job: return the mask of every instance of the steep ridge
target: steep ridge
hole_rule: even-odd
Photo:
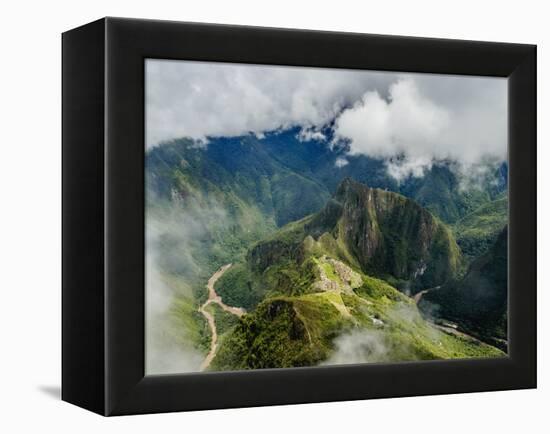
[[[423,285],[436,286],[455,276],[460,258],[459,251],[448,228],[416,203],[398,194],[371,188],[346,178],[341,184],[332,198],[320,212],[288,225],[250,249],[245,263],[235,267],[234,274],[220,278],[216,290],[226,300],[239,300],[247,305],[249,313],[243,316],[221,344],[217,355],[212,362],[212,369],[219,370],[309,366],[321,363],[337,363],[341,360],[355,360],[354,357],[339,357],[340,351],[346,351],[348,339],[360,341],[361,360],[365,362],[436,359],[462,357],[496,357],[504,355],[498,350],[453,330],[444,331],[422,317],[413,298],[398,290],[388,282],[408,283],[410,287]],[[372,276],[383,276],[384,280]]]
[[[451,232],[444,224],[416,203],[396,193],[370,188],[348,178],[342,182],[333,196],[320,212],[284,228],[270,239],[255,246],[248,254],[248,259],[253,268],[260,271],[283,258],[302,260],[307,250],[324,249],[333,256],[359,266],[364,273],[386,279],[405,290],[415,292],[421,288],[437,286],[455,276],[460,266],[461,255]]]

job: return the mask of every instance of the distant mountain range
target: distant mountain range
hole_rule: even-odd
[[[374,188],[381,188],[400,193],[414,200],[445,222],[451,224],[485,204],[499,197],[507,189],[507,167],[506,163],[492,169],[471,188],[463,188],[461,176],[452,169],[452,162],[438,162],[420,178],[410,177],[398,182],[389,175],[384,161],[361,155],[347,155],[345,146],[329,146],[330,136],[323,140],[300,141],[298,128],[268,133],[262,139],[252,135],[230,138],[209,138],[207,146],[188,139],[175,140],[149,150],[146,159],[147,171],[151,174],[149,186],[159,195],[169,196],[173,190],[184,195],[189,187],[186,183],[230,188],[243,199],[258,205],[266,213],[272,215],[279,226],[319,210],[344,178],[350,178]],[[336,161],[345,157],[345,165],[337,165]]]

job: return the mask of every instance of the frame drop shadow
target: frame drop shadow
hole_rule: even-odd
[[[37,387],[38,390],[52,399],[61,400],[61,387],[57,385],[42,385]]]

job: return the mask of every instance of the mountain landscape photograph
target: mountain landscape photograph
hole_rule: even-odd
[[[507,357],[508,245],[507,80],[503,78],[147,59],[145,69],[145,137],[146,371],[147,375],[455,359]]]

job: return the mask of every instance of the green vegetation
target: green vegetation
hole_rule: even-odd
[[[446,223],[453,224],[466,215],[493,199],[502,192],[502,167],[492,167],[483,177],[474,183],[460,175],[456,174],[449,166],[440,164],[432,167],[423,177],[411,179],[400,187],[400,192],[413,199]]]
[[[299,262],[309,254],[328,255],[360,268],[365,273],[387,279],[392,277],[396,281],[403,281],[409,290],[436,286],[454,277],[459,272],[461,265],[461,253],[449,228],[414,202],[398,194],[370,188],[350,180],[344,180],[334,196],[320,212],[288,225],[264,241],[257,244],[249,251],[247,258],[252,270],[262,272],[271,265],[284,261]]]
[[[147,155],[146,166],[148,176],[147,184],[151,194],[164,199],[183,199],[200,196],[204,199],[215,197],[223,202],[230,196],[230,200],[223,209],[235,209],[237,213],[244,207],[252,207],[259,211],[264,219],[280,226],[316,211],[322,207],[329,195],[328,190],[320,182],[289,169],[267,152],[265,147],[252,137],[245,137],[234,139],[219,139],[205,147],[187,139],[177,140],[152,149]],[[253,230],[258,227],[248,227]]]
[[[242,307],[248,310],[253,309],[263,298],[265,294],[261,286],[255,284],[254,277],[245,264],[235,264],[216,282],[215,287],[216,291],[222,298],[227,305]]]
[[[335,168],[334,163],[339,151],[319,142],[303,143],[295,139],[296,130],[268,134],[264,140],[250,136],[235,138],[212,138],[206,146],[183,138],[149,150],[146,157],[148,271],[154,270],[156,283],[165,286],[173,297],[161,332],[175,345],[207,353],[211,343],[210,328],[198,308],[207,299],[206,282],[222,264],[234,264],[215,284],[215,289],[227,305],[245,308],[249,312],[240,318],[226,312],[213,302],[207,308],[214,316],[219,337],[219,350],[209,369],[217,370],[285,367],[347,362],[351,356],[345,352],[351,342],[359,352],[361,361],[367,362],[468,357],[502,357],[502,351],[451,329],[436,325],[423,317],[408,294],[439,286],[421,299],[425,314],[434,315],[433,306],[438,305],[438,316],[458,322],[461,328],[489,342],[506,337],[505,284],[502,277],[506,271],[505,250],[496,238],[506,223],[505,169],[490,174],[475,188],[466,185],[449,164],[434,165],[424,177],[407,179],[400,183],[389,177],[383,161],[361,156],[349,156],[347,166]]]
[[[213,315],[215,321],[216,327],[217,332],[219,336],[223,335],[228,332],[231,331],[238,322],[238,318],[236,315],[227,312],[216,303],[210,303],[206,308],[207,311]]]
[[[439,290],[430,292],[422,298],[421,307],[427,311],[434,312],[440,316],[457,322],[465,329],[487,341],[497,343],[501,340],[507,340],[507,227],[498,236],[497,240],[487,252],[472,262],[465,277],[461,280],[450,282],[445,285]]]
[[[456,236],[458,244],[464,254],[470,261],[478,257],[487,252],[497,239],[498,235],[506,225],[508,220],[508,202],[507,195],[481,206],[476,210],[460,219],[454,226],[454,232]]]
[[[168,345],[173,345],[184,348],[191,348],[203,352],[207,351],[210,346],[211,337],[209,328],[205,319],[198,311],[198,304],[194,295],[193,289],[189,286],[185,280],[171,274],[157,271],[156,280],[156,285],[161,285],[165,288],[170,288],[173,292],[173,298],[170,304],[165,307],[167,311],[155,312],[148,311],[148,320],[153,322],[154,335],[151,339],[163,340]],[[150,316],[155,314],[161,317]],[[147,301],[153,303],[156,301]]]
[[[398,291],[386,282],[382,280],[370,277],[365,275],[363,278],[363,285],[354,290],[356,294],[366,299],[375,299],[380,300],[384,297],[395,302],[409,302],[410,299],[402,293]]]
[[[448,164],[436,164],[421,177],[411,177],[400,183],[388,175],[384,161],[362,156],[347,156],[348,165],[337,169],[333,163],[339,156],[338,150],[327,147],[325,143],[299,141],[296,137],[298,129],[291,129],[287,131],[267,134],[264,139],[247,136],[232,138],[211,138],[206,146],[187,139],[179,139],[151,149],[146,157],[147,186],[155,196],[170,199],[175,194],[182,197],[199,193],[210,193],[218,190],[235,195],[247,203],[255,206],[279,227],[320,210],[343,179],[349,177],[372,187],[398,192],[414,200],[445,222],[451,224],[493,199],[506,188],[506,167],[494,167],[475,185],[470,185]]]
[[[457,185],[458,181],[453,173],[440,166],[434,166],[430,171],[431,176],[418,178],[408,187],[411,189],[411,195],[417,202],[436,215],[440,215],[441,219],[447,222],[451,222],[455,220],[464,212],[460,208],[464,205],[460,203]]]
[[[176,341],[185,346],[191,344],[197,349],[207,352],[210,346],[211,336],[206,320],[198,311],[194,303],[190,299],[180,297],[175,299],[171,311],[173,330],[177,335]]]
[[[447,358],[498,357],[504,354],[495,348],[459,333],[446,331],[426,321],[422,316],[411,299],[381,280],[362,275],[363,284],[353,291],[347,291],[342,284],[329,290],[296,296],[278,296],[266,299],[250,314],[244,316],[222,344],[211,368],[217,370],[252,369],[316,365],[325,361],[338,363],[339,344],[343,338],[360,339],[367,335],[365,362],[405,360],[423,360]],[[342,277],[325,261],[319,266],[336,281],[342,281]],[[312,287],[316,285],[319,281],[312,281]]]
[[[422,317],[413,300],[385,281],[366,274],[360,260],[346,261],[352,249],[347,242],[341,240],[341,229],[346,226],[351,233],[360,232],[345,219],[345,212],[336,212],[332,209],[325,209],[319,213],[288,225],[265,241],[257,244],[249,251],[246,264],[241,264],[235,273],[250,285],[255,283],[264,289],[266,297],[251,313],[244,316],[222,344],[212,366],[214,370],[245,369],[314,365],[325,361],[338,363],[341,348],[347,348],[340,341],[347,339],[365,339],[366,352],[365,361],[418,360],[473,357],[496,357],[504,355],[500,350],[451,329],[447,330],[430,323]],[[393,216],[401,211],[395,211],[395,207],[418,209],[403,197],[353,184],[354,194],[338,193],[334,196],[342,208],[355,215],[355,221],[363,222],[360,212],[377,209],[376,221],[363,223],[367,228],[384,227],[387,221],[384,211]],[[426,213],[407,222],[413,227],[420,219],[423,236],[432,240],[437,253],[432,261],[437,261],[443,250],[458,262],[460,253],[456,244],[445,250],[453,239],[449,229],[436,219]],[[357,195],[368,197],[370,201],[356,210],[349,205],[361,203]],[[319,235],[320,229],[329,231]],[[311,234],[318,235],[317,241]]]
[[[343,324],[339,313],[330,302],[319,299],[314,300],[297,297],[298,298],[282,298],[270,299],[260,305],[253,314],[243,317],[233,334],[224,341],[213,363],[213,370],[271,368],[315,365],[327,357],[331,346],[331,340],[336,337]]]

